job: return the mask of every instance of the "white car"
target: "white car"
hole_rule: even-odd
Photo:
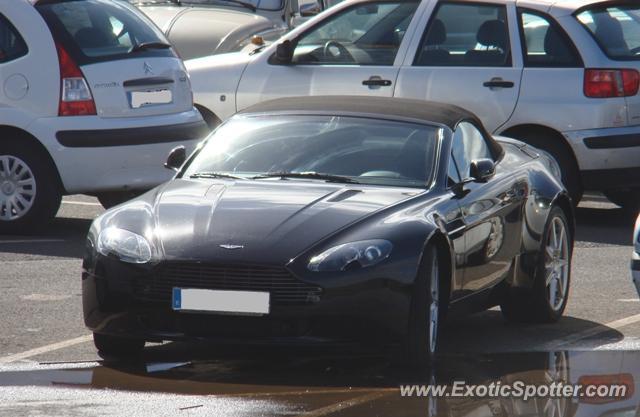
[[[640,194],[640,72],[640,5],[633,2],[615,3],[598,0],[483,0],[455,1],[347,0],[322,13],[284,36],[275,44],[252,53],[236,53],[187,61],[195,96],[195,103],[204,107],[221,120],[254,103],[284,96],[341,94],[402,97],[446,102],[459,105],[476,113],[492,133],[516,138],[551,153],[561,165],[564,181],[576,204],[584,190],[601,190],[616,204],[632,207],[637,205]]]
[[[163,34],[140,12],[125,2],[107,0],[55,1],[2,0],[0,7],[0,233],[26,230],[56,215],[63,194],[83,193],[97,195],[107,206],[125,193],[148,189],[170,178],[172,174],[161,166],[168,152],[178,144],[193,149],[207,129],[198,111],[194,109],[189,78],[182,62],[168,44]]]

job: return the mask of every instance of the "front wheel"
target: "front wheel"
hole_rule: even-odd
[[[508,321],[523,322],[549,323],[558,321],[564,312],[567,303],[570,283],[572,248],[572,239],[565,214],[557,205],[551,209],[543,237],[542,244],[538,255],[539,259],[532,289],[524,294],[508,293],[500,308]]]
[[[441,276],[436,247],[431,245],[427,248],[415,282],[411,303],[407,341],[407,349],[409,365],[421,368],[432,365],[437,350],[438,334],[440,326],[440,282]]]
[[[144,347],[146,341],[139,339],[125,338],[102,334],[97,333],[93,333],[94,344],[98,351],[102,354],[122,359],[138,356]]]
[[[8,142],[0,145],[0,233],[18,233],[34,231],[51,220],[56,214],[60,206],[62,193],[56,179],[57,175],[44,156],[28,145]]]

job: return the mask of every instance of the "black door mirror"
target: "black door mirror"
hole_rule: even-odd
[[[479,159],[471,162],[470,167],[470,176],[477,182],[486,182],[494,176],[495,172],[495,163],[490,159]]]
[[[276,53],[275,54],[275,58],[278,64],[289,64],[292,62],[293,54],[293,48],[290,40],[286,40],[277,45]]]
[[[187,157],[186,152],[186,148],[183,146],[177,146],[171,150],[168,156],[165,165],[164,163],[165,168],[170,169],[178,172],[186,160]]]

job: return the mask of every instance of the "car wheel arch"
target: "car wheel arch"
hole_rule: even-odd
[[[552,154],[558,153],[558,156],[568,158],[566,162],[568,166],[570,175],[566,178],[571,178],[569,188],[576,205],[582,196],[583,185],[580,175],[580,165],[573,149],[563,134],[556,130],[547,126],[536,124],[522,124],[510,127],[500,132],[500,135],[517,139],[533,146],[538,147]],[[553,137],[553,144],[545,149],[545,146],[539,144],[541,138]],[[562,161],[557,161],[562,166]]]
[[[58,168],[49,151],[35,136],[24,130],[13,126],[5,125],[0,125],[0,138],[5,138],[0,141],[0,146],[4,140],[18,140],[29,145],[29,147],[38,152],[49,166],[49,167],[55,175],[55,180],[59,187],[60,192],[64,194],[66,193]]]
[[[556,197],[551,205],[560,207],[567,219],[569,224],[569,227],[572,238],[575,238],[575,231],[576,227],[575,222],[576,222],[575,215],[575,211],[574,206],[569,195],[563,192]]]
[[[207,125],[212,132],[217,126],[219,126],[223,121],[212,111],[203,105],[195,103],[194,106],[199,112]]]

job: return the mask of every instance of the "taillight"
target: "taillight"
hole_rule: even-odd
[[[593,98],[607,98],[633,96],[637,94],[640,86],[640,73],[634,69],[586,69],[584,81],[584,93],[586,97]]]
[[[96,107],[89,87],[85,78],[80,69],[68,53],[62,46],[58,44],[57,49],[59,59],[61,82],[61,93],[59,105],[59,116],[68,116],[97,115]]]

